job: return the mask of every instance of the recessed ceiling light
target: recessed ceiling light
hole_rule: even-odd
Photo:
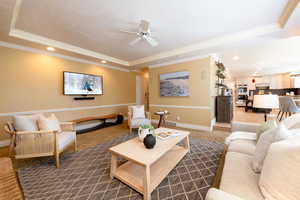
[[[239,56],[235,56],[231,59],[235,60],[239,60],[240,59]]]
[[[104,64],[108,62],[104,60],[102,60],[101,63],[105,63]]]
[[[55,48],[51,47],[47,47],[47,50],[50,51],[55,51]]]

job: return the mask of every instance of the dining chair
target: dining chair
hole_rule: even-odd
[[[284,116],[285,114],[285,117],[290,116],[295,113],[299,113],[300,112],[300,108],[297,105],[292,97],[288,96],[280,96],[279,99],[279,108],[280,110],[277,116],[277,120],[278,118],[280,122]]]

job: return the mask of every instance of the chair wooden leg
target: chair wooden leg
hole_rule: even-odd
[[[9,157],[12,157],[12,153],[14,148],[15,138],[15,134],[11,139],[9,149]]]
[[[278,120],[281,113],[281,111],[279,111],[277,117]]]
[[[132,127],[130,127],[130,134],[132,134]]]
[[[74,142],[73,146],[74,144],[74,149],[73,149],[75,153],[77,150],[77,142],[75,138]]]
[[[60,166],[59,153],[57,152],[55,153],[56,167],[59,168]]]
[[[284,113],[283,111],[279,120],[280,122],[282,120]]]

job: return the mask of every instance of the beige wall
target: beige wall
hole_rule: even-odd
[[[210,57],[201,59],[155,68],[150,68],[150,82],[149,86],[150,96],[150,104],[162,105],[163,106],[158,107],[150,106],[150,111],[154,112],[160,110],[167,110],[171,113],[167,120],[173,121],[177,121],[179,123],[183,123],[190,124],[198,126],[209,127],[211,126],[211,121],[214,117],[215,76],[215,66],[212,58]],[[181,71],[186,71],[186,70],[190,72],[190,77],[189,81],[190,89],[190,97],[161,97],[159,93],[160,84],[159,83],[159,75],[163,73],[167,73]],[[204,108],[182,108],[164,107],[164,105],[187,106],[199,106]],[[176,120],[178,116],[181,120]]]
[[[135,103],[135,73],[131,72],[127,72],[76,62],[66,60],[55,57],[38,54],[2,47],[0,47],[0,91],[1,95],[0,104],[0,114],[7,113],[51,109],[58,109],[119,104]],[[63,96],[63,71],[67,71],[85,73],[89,74],[102,75],[104,80],[104,95],[100,96],[96,96],[96,99],[91,101],[74,101],[72,96]],[[122,112],[126,113],[126,106],[118,107],[89,110],[58,112],[57,115],[62,120],[69,120],[81,117],[93,115],[99,115],[105,113],[118,112]],[[12,117],[2,116],[0,119],[0,125],[2,129],[2,123]]]

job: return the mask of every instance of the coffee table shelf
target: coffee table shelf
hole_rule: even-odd
[[[186,154],[189,151],[183,147],[176,145],[164,155],[156,162],[150,167],[150,193],[155,189],[170,172],[176,165]],[[114,175],[117,178],[126,184],[129,185],[140,193],[144,193],[144,178],[145,170],[143,166],[131,161],[128,161],[122,165],[118,167]]]

